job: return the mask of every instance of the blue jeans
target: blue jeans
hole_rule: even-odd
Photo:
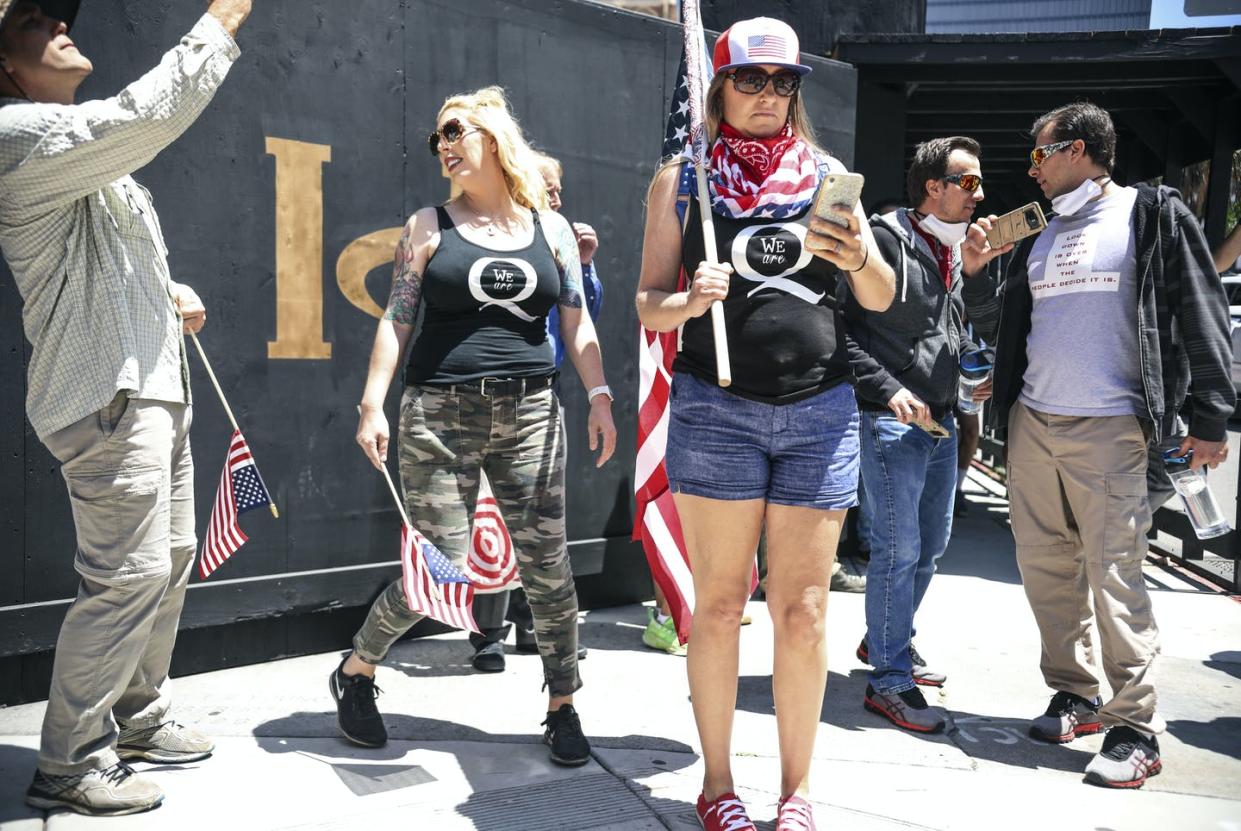
[[[893,694],[915,687],[909,650],[914,618],[935,570],[935,561],[944,553],[950,536],[957,467],[957,435],[953,419],[942,421],[950,436],[938,440],[917,426],[901,424],[893,415],[863,411],[861,426],[861,471],[869,523],[870,560],[868,565],[865,605],[871,684],[879,692]]]

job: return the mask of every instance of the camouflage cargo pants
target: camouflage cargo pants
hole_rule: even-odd
[[[535,633],[549,691],[556,696],[569,695],[581,686],[577,668],[577,597],[567,554],[564,512],[564,437],[558,402],[551,388],[523,395],[486,395],[470,390],[409,386],[402,398],[397,439],[400,474],[406,507],[412,522],[460,568],[467,557],[469,528],[477,497],[480,468],[485,471],[514,544],[519,571],[533,612]],[[359,657],[370,663],[381,663],[393,643],[423,617],[407,607],[400,581],[394,581],[377,599],[352,644]]]

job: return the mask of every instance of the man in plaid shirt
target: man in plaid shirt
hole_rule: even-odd
[[[0,0],[0,246],[22,296],[24,331],[33,347],[28,371],[27,416],[42,441],[61,464],[75,521],[80,588],[62,623],[37,766],[26,802],[39,809],[66,808],[92,815],[126,814],[156,807],[164,797],[157,785],[134,774],[125,758],[171,763],[203,759],[215,748],[209,739],[170,720],[169,664],[195,550],[190,391],[182,332],[201,329],[206,311],[193,291],[170,280],[163,235],[148,192],[129,176],[185,131],[206,107],[239,53],[233,37],[250,12],[251,0],[215,0],[190,32],[153,69],[112,98],[74,104],[77,87],[93,69],[68,36],[79,0]]]

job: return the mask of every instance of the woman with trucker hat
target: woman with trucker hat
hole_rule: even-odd
[[[754,553],[761,528],[766,525],[769,563],[767,599],[775,630],[774,698],[782,758],[778,831],[814,829],[806,785],[822,704],[826,673],[824,625],[831,569],[845,512],[856,503],[859,456],[858,415],[834,289],[842,272],[862,305],[882,311],[893,299],[894,275],[879,257],[860,206],[836,207],[841,226],[817,219],[802,223],[822,178],[844,167],[816,145],[799,89],[810,68],[799,63],[798,38],[789,25],[757,17],[731,25],[716,41],[706,115],[710,151],[709,190],[718,250],[705,253],[698,202],[689,199],[684,223],[678,215],[693,169],[677,158],[657,172],[650,191],[637,305],[643,325],[660,332],[682,327],[683,345],[674,365],[666,464],[692,567],[696,600],[688,657],[689,684],[706,770],[697,815],[707,831],[743,831],[754,828],[735,792],[730,763],[730,738],[737,691],[739,623],[748,597]],[[732,368],[732,386],[719,387],[707,309],[717,300],[723,304]],[[693,276],[688,287],[677,286],[680,269]]]

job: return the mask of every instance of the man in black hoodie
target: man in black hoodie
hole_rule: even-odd
[[[871,554],[867,572],[866,603],[867,633],[858,650],[859,657],[873,666],[863,706],[907,730],[930,733],[944,729],[944,715],[927,704],[918,685],[941,686],[947,678],[928,669],[912,645],[913,619],[950,536],[957,469],[957,438],[951,411],[957,397],[959,356],[963,342],[960,244],[983,192],[977,141],[961,136],[930,140],[918,146],[907,181],[911,209],[901,209],[870,219],[880,256],[892,267],[897,277],[895,300],[885,312],[868,311],[857,303],[842,280],[840,290],[861,418],[861,471]],[[945,428],[937,437],[933,422]]]
[[[1162,187],[1123,187],[1111,180],[1116,134],[1109,114],[1084,101],[1049,112],[1034,122],[1030,172],[1058,213],[1041,235],[1025,240],[1014,256],[998,296],[981,271],[996,254],[984,237],[993,217],[977,220],[963,246],[966,306],[976,330],[996,347],[992,426],[1007,433],[1007,466],[1012,526],[1023,583],[1041,634],[1043,678],[1054,693],[1047,711],[1031,723],[1031,736],[1057,743],[1110,727],[1102,749],[1086,767],[1086,781],[1108,787],[1135,788],[1162,769],[1156,735],[1163,731],[1151,671],[1158,648],[1158,634],[1142,572],[1151,513],[1147,488],[1148,444],[1193,451],[1193,466],[1216,465],[1227,456],[1226,423],[1234,408],[1228,305],[1202,231],[1175,191]],[[1092,596],[1098,650],[1113,695],[1100,706],[1099,681],[1081,646],[1091,615],[1087,595]],[[1177,438],[1174,425],[1188,393],[1192,407],[1188,437]]]

